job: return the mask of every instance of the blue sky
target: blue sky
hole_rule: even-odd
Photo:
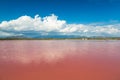
[[[7,26],[11,20],[16,20],[21,17],[24,16],[25,18],[25,16],[29,17],[34,18],[34,16],[38,14],[40,17],[41,18],[45,18],[43,17],[50,16],[52,14],[57,17],[57,20],[63,20],[66,22],[63,24],[67,24],[67,26],[71,24],[71,25],[74,24],[78,26],[78,25],[82,24],[90,28],[90,25],[91,24],[98,24],[91,27],[91,28],[94,27],[99,26],[103,27],[104,26],[105,28],[111,25],[111,24],[113,25],[112,27],[118,30],[119,33],[119,26],[118,26],[120,22],[120,0],[0,0],[0,23],[2,32],[7,32],[9,31],[8,28],[4,29],[2,29],[3,25],[2,21],[8,21]],[[76,33],[73,34],[83,34],[78,32]],[[104,37],[106,34],[107,33],[104,33]],[[117,29],[116,27],[115,25],[117,25]],[[10,23],[9,27],[11,25]],[[117,36],[119,36],[118,33]],[[103,26],[101,26],[102,24]],[[15,30],[14,32],[16,32]],[[93,34],[92,32],[91,34]]]
[[[44,16],[49,15],[53,13],[57,15],[61,19],[67,20],[68,23],[83,23],[100,22],[108,22],[112,20],[120,20],[120,1],[118,0],[0,0],[0,21],[7,20],[9,20],[17,18],[23,15],[26,15],[33,16],[37,14]]]

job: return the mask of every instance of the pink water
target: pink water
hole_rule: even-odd
[[[6,41],[0,41],[0,80],[120,80],[120,41],[89,41],[69,40],[16,40],[8,41],[10,40]]]

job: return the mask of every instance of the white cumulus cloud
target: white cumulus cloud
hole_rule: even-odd
[[[24,36],[24,37],[29,35],[29,36],[33,37],[37,35],[38,36],[45,35],[43,36],[48,35],[59,35],[57,36],[62,35],[69,35],[86,36],[120,36],[120,24],[118,23],[114,24],[110,24],[100,25],[101,24],[91,25],[95,23],[87,24],[68,24],[67,21],[63,20],[59,20],[57,15],[51,14],[50,16],[42,17],[38,16],[40,15],[35,15],[35,17],[33,18],[29,16],[25,15],[26,16],[22,16],[16,19],[8,21],[2,21],[0,24],[0,37],[4,37],[17,36]]]

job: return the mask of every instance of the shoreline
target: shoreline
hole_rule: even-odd
[[[0,38],[0,40],[84,40],[82,41],[87,40],[107,40],[105,41],[110,40],[120,40],[120,38]]]

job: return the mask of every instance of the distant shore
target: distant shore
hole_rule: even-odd
[[[103,38],[99,37],[97,38],[0,38],[0,40],[120,40],[120,37],[107,37]]]

